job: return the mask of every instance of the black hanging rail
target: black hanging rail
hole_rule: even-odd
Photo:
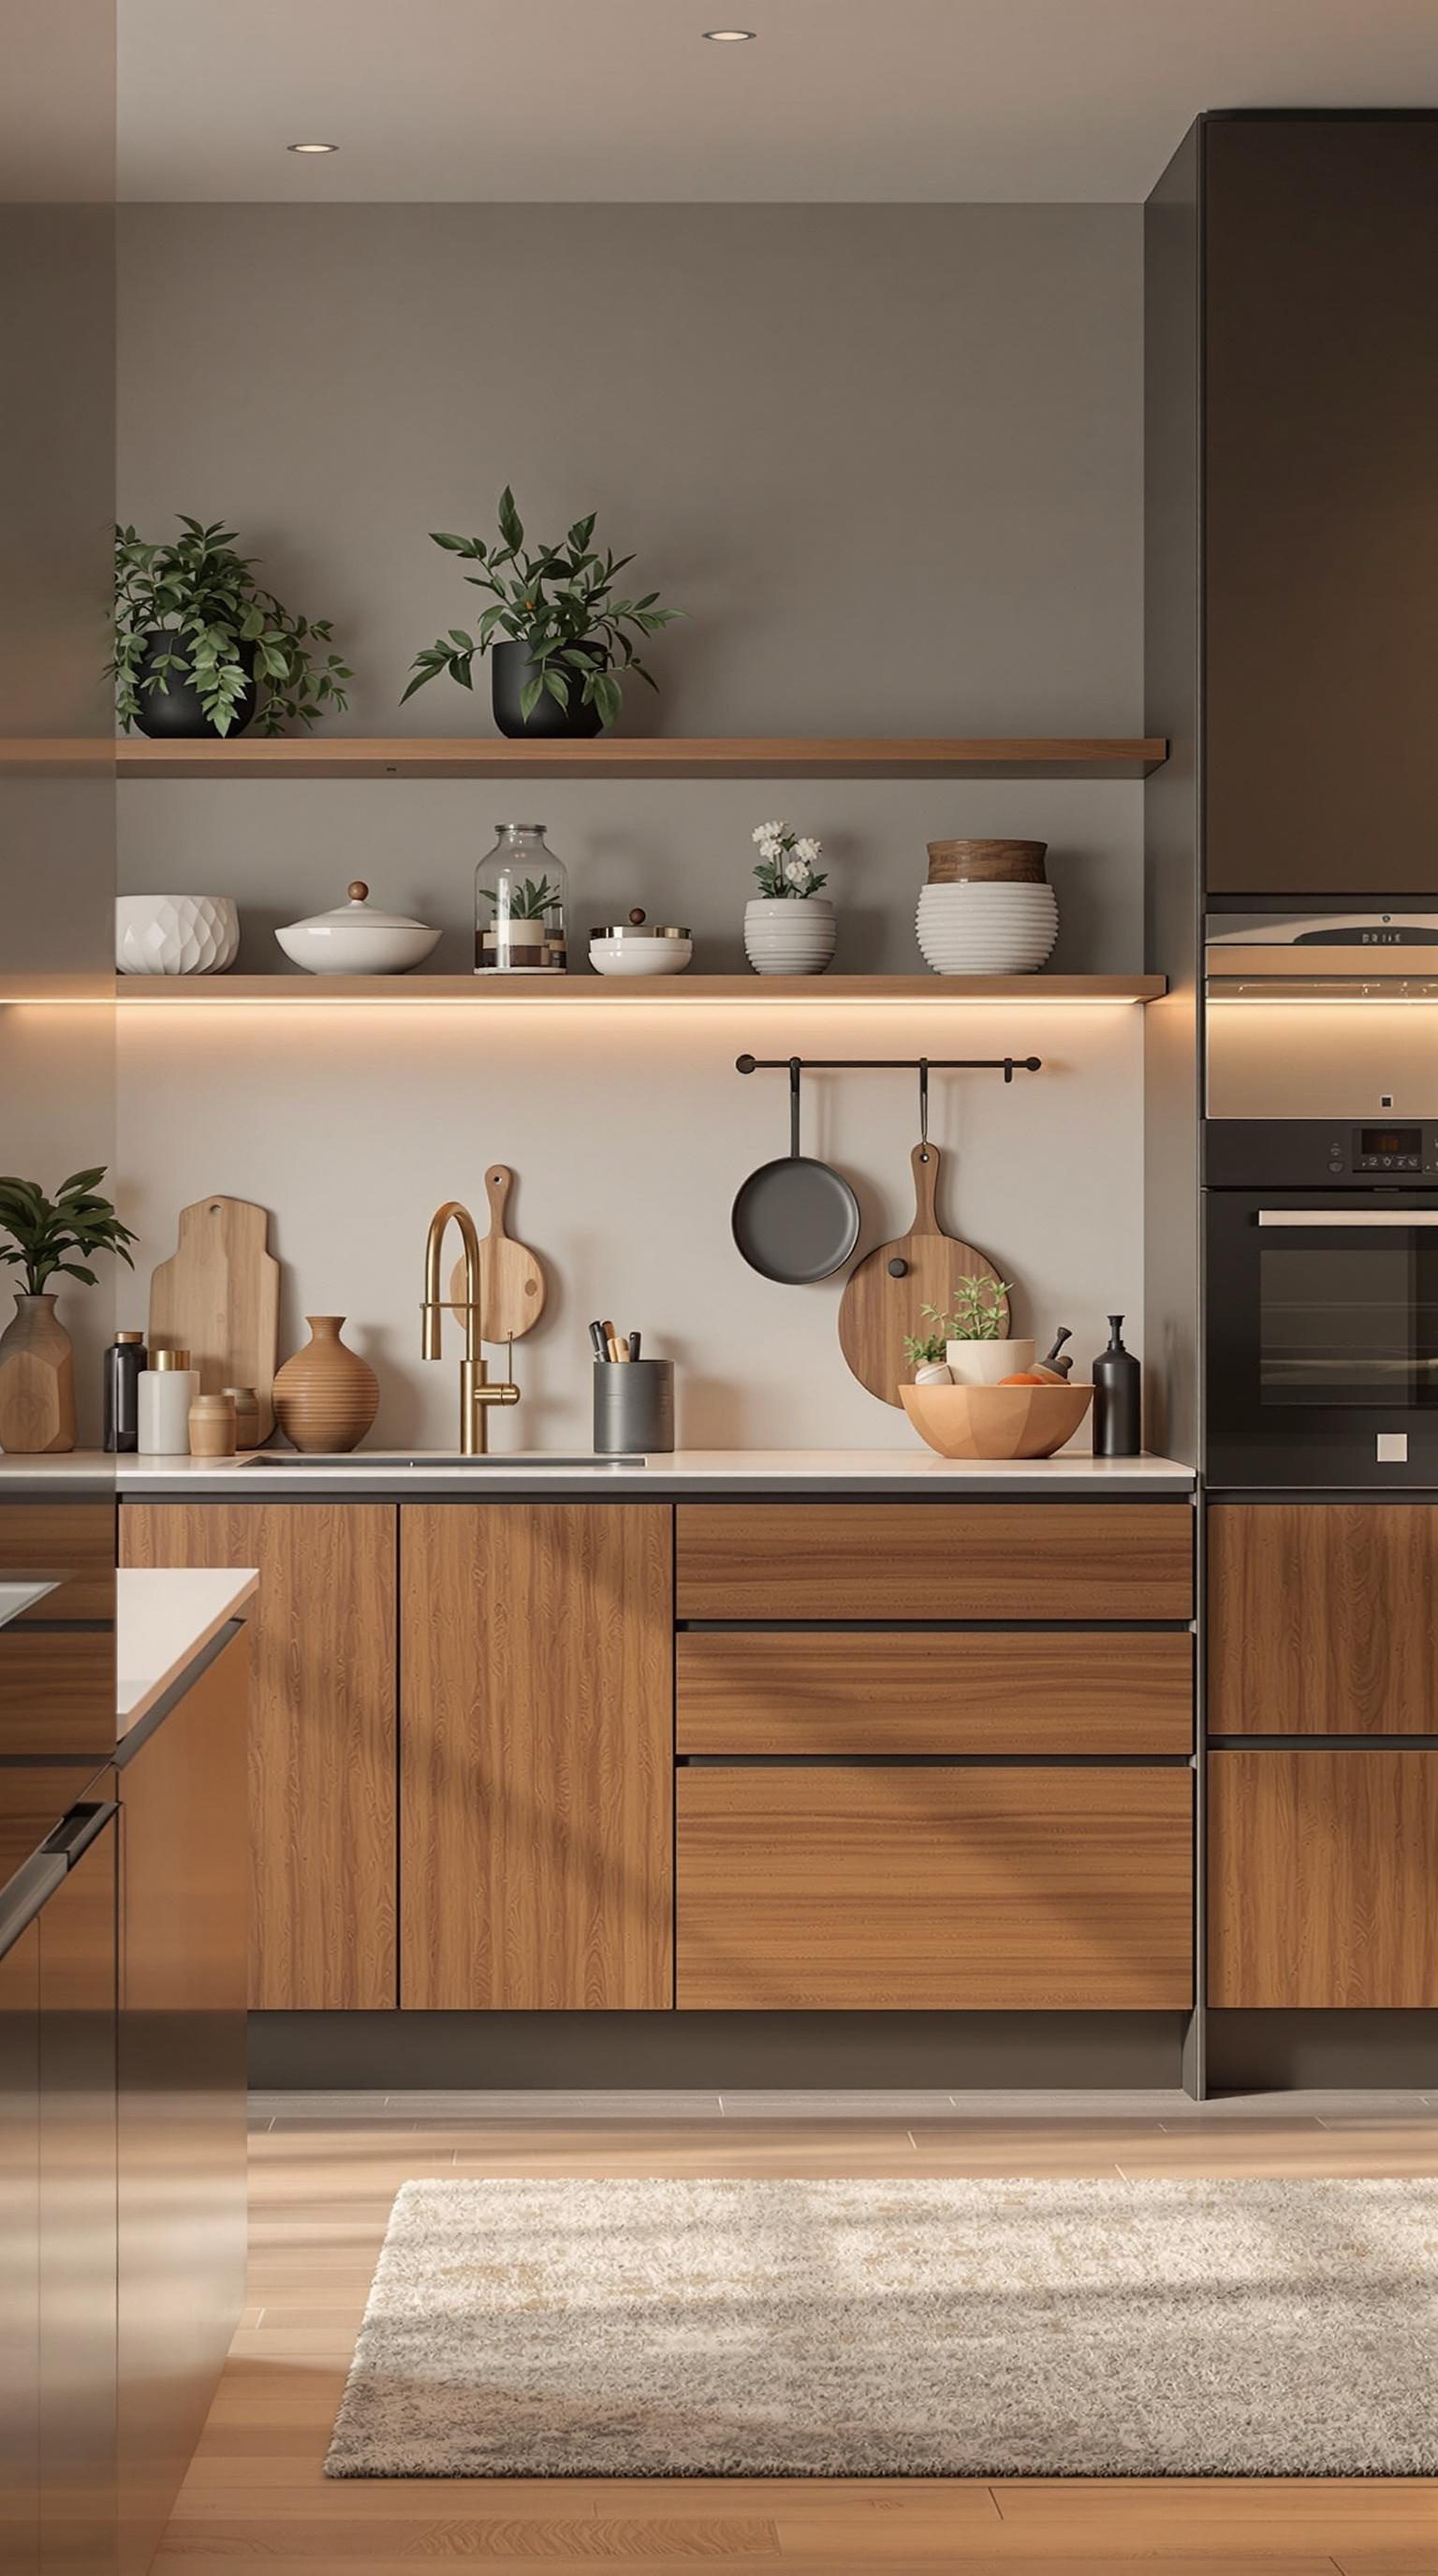
[[[917,1072],[923,1077],[932,1072],[952,1070],[974,1070],[1002,1072],[1005,1082],[1010,1084],[1016,1071],[1036,1072],[1042,1069],[1042,1060],[1034,1056],[1018,1059],[1009,1056],[990,1059],[819,1059],[807,1058],[759,1059],[750,1054],[741,1054],[736,1060],[736,1071],[745,1076],[759,1070],[793,1071],[890,1069]]]

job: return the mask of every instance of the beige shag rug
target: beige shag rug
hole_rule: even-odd
[[[415,2181],[397,2196],[326,2465],[330,2477],[648,2477],[1406,2476],[1438,2474],[1438,2181],[794,2180]]]

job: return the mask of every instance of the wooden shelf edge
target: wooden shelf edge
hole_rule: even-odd
[[[804,978],[687,975],[651,981],[627,981],[577,973],[551,980],[408,975],[391,977],[227,976],[117,979],[115,999],[120,1006],[220,1007],[244,1004],[301,1006],[365,1003],[394,1007],[461,1006],[473,1009],[574,1006],[771,1006],[776,1003],[835,1008],[878,1003],[918,1008],[1000,1003],[1035,1007],[1145,1004],[1168,990],[1165,976],[1050,975],[949,977],[832,976]]]
[[[474,737],[243,739],[230,743],[87,739],[0,740],[0,772],[37,775],[114,773],[118,778],[401,777],[575,778],[914,777],[968,774],[1142,777],[1163,763],[1169,747],[1161,737],[883,738],[763,737],[735,738],[606,738],[592,742],[526,742]]]

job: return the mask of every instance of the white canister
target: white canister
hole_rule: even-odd
[[[157,1349],[150,1352],[150,1364],[138,1378],[138,1452],[145,1455],[186,1456],[190,1454],[189,1422],[190,1408],[199,1391],[199,1372],[190,1366],[190,1352],[180,1349]]]
[[[1008,1376],[1033,1369],[1037,1343],[1031,1338],[1006,1338],[1002,1339],[947,1340],[946,1360],[953,1383],[965,1386],[993,1386]]]
[[[801,898],[754,897],[746,903],[744,927],[745,950],[752,968],[759,974],[801,976],[825,972],[835,953],[837,927],[833,904],[827,897]]]

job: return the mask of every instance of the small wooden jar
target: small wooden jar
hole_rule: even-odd
[[[236,1407],[229,1394],[200,1394],[192,1401],[189,1414],[190,1455],[201,1458],[221,1458],[236,1454]]]
[[[260,1416],[257,1392],[254,1387],[226,1387],[222,1392],[234,1404],[236,1431],[236,1449],[242,1452],[258,1449],[260,1442]]]

